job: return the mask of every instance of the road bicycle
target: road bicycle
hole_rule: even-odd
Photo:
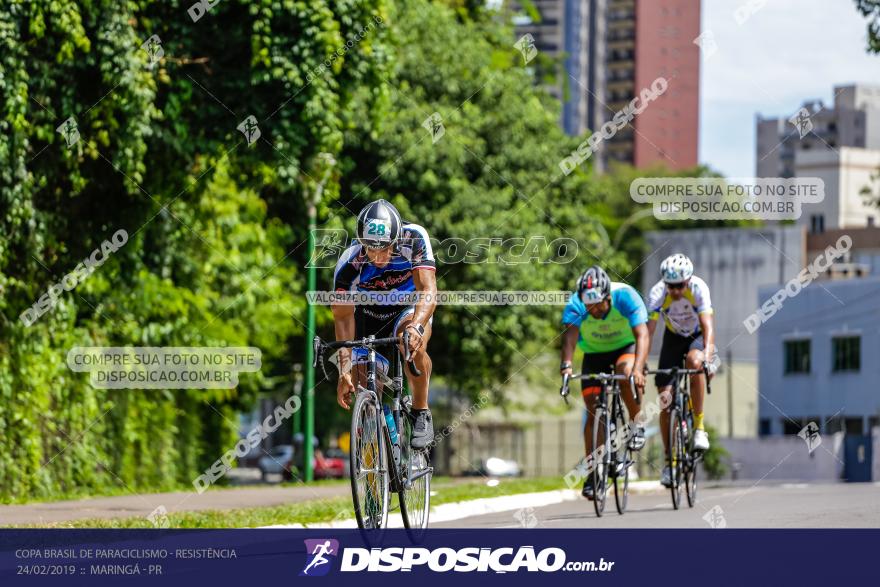
[[[593,452],[587,460],[587,469],[592,478],[594,493],[593,505],[597,516],[601,517],[604,511],[607,494],[608,478],[613,480],[616,507],[619,514],[624,514],[627,504],[630,469],[634,463],[633,452],[629,445],[631,434],[629,422],[621,397],[620,381],[628,380],[633,394],[639,400],[633,377],[620,374],[597,373],[599,374],[585,374],[563,375],[563,381],[560,393],[568,404],[569,382],[573,379],[592,379],[601,381],[600,388],[593,417],[592,438]]]
[[[702,451],[694,450],[694,417],[690,391],[690,379],[691,375],[704,374],[707,393],[711,393],[708,365],[704,362],[701,369],[691,369],[676,367],[666,369],[648,370],[647,374],[659,374],[672,375],[672,389],[671,400],[668,408],[670,416],[669,421],[668,451],[666,457],[666,465],[670,467],[672,484],[670,488],[674,510],[679,509],[681,498],[681,486],[685,486],[688,505],[692,508],[696,502],[697,492],[697,471],[703,455]]]
[[[410,357],[408,349],[408,332],[398,337],[377,338],[373,336],[352,340],[325,342],[316,336],[313,342],[315,367],[319,364],[324,368],[323,354],[325,350],[334,350],[342,348],[361,348],[367,350],[366,371],[366,388],[358,384],[352,413],[350,447],[350,472],[353,504],[358,527],[363,530],[379,530],[387,527],[391,492],[397,493],[403,523],[413,539],[420,539],[427,528],[430,508],[431,481],[433,470],[429,463],[427,451],[410,448],[410,441],[416,418],[412,408],[412,398],[403,386],[403,362],[398,345],[402,344],[407,351],[406,362],[411,373],[418,378],[421,374]],[[391,378],[377,368],[377,348],[392,347],[393,369]],[[383,389],[392,397],[390,406],[381,403]],[[382,389],[377,385],[381,377]]]

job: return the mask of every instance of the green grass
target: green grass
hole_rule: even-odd
[[[263,526],[277,524],[304,524],[326,522],[353,518],[352,505],[350,496],[336,498],[312,500],[282,506],[246,508],[220,511],[214,510],[174,513],[168,515],[169,528],[235,528]],[[432,498],[432,506],[482,498],[561,489],[565,487],[562,477],[521,479],[501,479],[497,486],[490,487],[482,477],[471,480],[454,480],[447,478],[436,478],[431,489],[436,493]],[[79,528],[153,528],[152,524],[143,517],[112,519],[86,519],[62,523],[33,525],[28,527]],[[396,506],[396,498],[391,505]]]
[[[21,505],[41,503],[52,503],[62,501],[73,501],[107,497],[132,495],[132,488],[122,486],[103,489],[98,493],[80,489],[60,492],[47,498],[33,498],[25,496],[9,499],[0,500],[0,505]],[[247,484],[232,484],[216,483],[208,487],[206,491],[226,491],[244,489],[242,488],[253,489],[302,486],[300,481],[289,481],[281,483]],[[155,494],[175,492],[187,492],[193,490],[193,486],[189,484],[178,484],[158,490],[143,489],[139,493],[146,494]],[[324,479],[311,482],[311,486],[321,486],[348,485],[349,481],[345,479]]]

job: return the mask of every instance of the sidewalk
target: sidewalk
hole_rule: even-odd
[[[169,513],[188,511],[236,509],[252,507],[266,507],[289,504],[311,500],[350,496],[350,487],[347,483],[337,485],[299,486],[284,487],[268,485],[260,487],[247,487],[206,491],[200,495],[194,491],[187,492],[153,493],[17,505],[0,505],[0,527],[18,524],[39,524],[58,523],[82,519],[99,518],[103,519],[114,518],[147,517],[160,505]]]

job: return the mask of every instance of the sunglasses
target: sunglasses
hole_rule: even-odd
[[[393,243],[383,246],[379,247],[374,245],[365,245],[365,247],[368,251],[377,252],[383,252],[388,250],[393,247]]]
[[[679,283],[675,284],[666,284],[669,289],[679,290],[677,289],[682,289],[686,286],[685,285],[684,283]]]

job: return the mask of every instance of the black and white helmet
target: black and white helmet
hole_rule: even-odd
[[[358,215],[356,232],[358,242],[367,248],[380,249],[393,245],[400,238],[402,222],[400,215],[396,208],[384,199],[380,199],[367,205]]]
[[[676,284],[684,282],[692,277],[694,270],[693,263],[688,257],[683,254],[678,253],[667,257],[661,264],[661,275],[664,282],[670,284]]]
[[[589,305],[595,304],[604,301],[610,294],[611,282],[606,272],[600,266],[592,266],[577,280],[577,292],[584,304]]]

